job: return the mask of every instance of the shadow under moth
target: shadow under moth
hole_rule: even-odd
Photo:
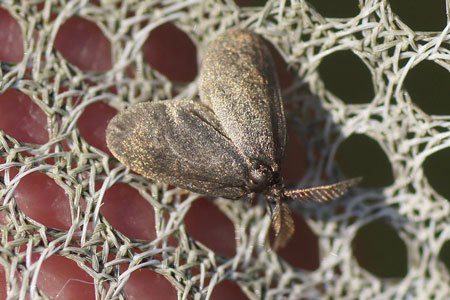
[[[271,54],[260,36],[249,31],[235,28],[225,32],[209,45],[201,68],[200,102],[172,100],[140,103],[120,113],[111,120],[106,131],[108,147],[118,160],[136,172],[146,177],[207,196],[235,199],[249,198],[259,192],[265,196],[272,219],[272,223],[276,237],[273,248],[283,247],[294,233],[294,224],[288,204],[289,200],[312,201],[329,201],[345,194],[349,187],[357,183],[359,178],[343,181],[330,185],[294,190],[286,190],[281,181],[280,170],[286,147],[286,123],[278,80]]]

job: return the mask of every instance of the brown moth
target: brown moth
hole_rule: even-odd
[[[272,222],[276,237],[273,248],[283,247],[294,233],[294,225],[288,204],[291,199],[303,201],[329,201],[345,194],[349,187],[361,180],[357,178],[329,185],[288,191],[283,186],[280,175],[280,168],[286,148],[286,126],[284,112],[278,80],[271,54],[260,36],[247,30],[237,28],[226,31],[210,44],[203,61],[200,86],[200,102],[171,100],[140,103],[117,115],[109,124],[106,132],[108,147],[117,159],[133,170],[147,177],[191,191],[209,196],[236,199],[248,198],[259,192],[265,196],[272,216]]]

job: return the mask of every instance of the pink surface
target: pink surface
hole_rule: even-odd
[[[249,298],[245,295],[237,284],[233,282],[228,280],[224,280],[215,287],[212,293],[210,300],[230,300],[228,299],[237,300],[248,300]]]
[[[40,269],[37,281],[37,285],[50,299],[65,300],[77,300],[81,299],[86,300],[95,299],[95,294],[94,279],[87,273],[78,266],[76,262],[66,257],[54,255],[46,259],[43,263]],[[37,254],[33,254],[33,261],[38,261],[39,255]]]
[[[169,80],[177,82],[189,82],[194,80],[197,74],[197,52],[195,46],[186,33],[177,28],[176,26],[170,23],[165,23],[152,31],[144,45],[143,50],[145,60],[155,69],[166,76]]]
[[[148,63],[171,80],[178,82],[191,82],[197,75],[197,52],[195,46],[187,35],[172,24],[164,24],[152,32],[142,50]],[[83,70],[106,71],[112,68],[111,49],[110,43],[95,23],[79,17],[71,17],[60,27],[54,46],[68,61]],[[33,172],[22,179],[15,192],[15,198],[20,209],[31,218],[47,226],[59,229],[68,229],[71,223],[68,195],[48,176],[39,172]],[[153,208],[134,189],[122,184],[115,184],[105,195],[101,212],[116,229],[131,238],[153,240],[155,236]],[[10,135],[22,142],[42,144],[48,141],[47,118],[44,112],[27,96],[10,88],[0,96],[0,128]],[[185,219],[188,232],[195,238],[217,252],[230,257],[235,255],[235,237],[233,224],[212,202],[205,199],[199,199],[192,206]],[[52,256],[43,264],[38,281],[38,287],[53,299],[94,299],[94,288],[92,278],[69,259],[61,256]],[[162,276],[151,270],[138,270],[133,273],[124,290],[127,299],[176,299],[176,292],[172,285]],[[89,144],[107,153],[105,138],[105,129],[110,119],[118,112],[103,101],[87,106],[77,123],[81,135]],[[23,43],[22,34],[16,20],[4,9],[0,9],[0,56],[0,60],[18,62],[23,58]],[[288,245],[286,249],[293,248],[285,254],[280,250],[285,259],[300,267],[312,269],[318,264],[314,259],[318,249],[311,240],[315,238],[305,224],[306,237],[296,235],[291,243],[301,243],[296,246]],[[216,286],[211,299],[248,299],[234,282],[226,281]],[[283,174],[289,180],[291,176],[295,179],[303,173],[301,158],[296,150],[289,150],[292,144],[297,148],[295,141],[288,146],[287,155],[288,166]],[[279,57],[274,57],[282,86],[288,85],[291,79],[284,79],[284,70],[286,63]],[[4,299],[6,291],[4,275],[0,267],[0,299]],[[298,263],[289,257],[289,252],[293,258],[302,257],[306,260],[313,258],[311,263]],[[294,175],[290,175],[288,165],[295,165]],[[303,232],[302,225],[297,225],[297,235]],[[311,255],[306,252],[309,247],[304,245],[310,245],[314,248]]]
[[[89,20],[76,16],[70,18],[61,26],[55,39],[54,46],[70,63],[85,71],[107,71],[112,68],[111,50],[111,46],[109,41],[97,25]]]
[[[306,164],[306,156],[304,147],[297,135],[293,131],[288,128],[287,135],[287,145],[285,153],[285,158],[282,164],[282,177],[285,183],[293,183],[297,182],[304,176]]]
[[[36,171],[27,175],[22,178],[14,192],[15,200],[18,206],[22,211],[26,215],[32,219],[48,227],[64,230],[70,229],[71,223],[71,219],[69,197],[64,191],[54,180],[43,173]]]
[[[295,232],[292,238],[285,247],[278,250],[278,254],[291,265],[294,267],[313,271],[318,268],[320,263],[319,258],[319,251],[318,240],[305,221],[299,214],[293,213],[293,215],[295,226]]]
[[[281,89],[286,88],[290,86],[294,80],[294,73],[292,70],[288,69],[288,65],[276,48],[269,42],[266,39],[266,45],[268,46],[271,53],[274,61],[279,82]]]
[[[0,211],[0,225],[7,225],[8,221],[8,219],[5,211]],[[15,168],[11,168],[10,170],[9,179],[12,179],[17,173],[17,169]],[[2,164],[6,162],[6,160],[5,159],[0,157],[0,164]],[[0,205],[3,205],[4,203],[4,197],[0,198]],[[5,171],[0,171],[0,176],[6,177],[5,176]],[[3,183],[4,181],[4,179],[0,177],[2,181]],[[1,282],[1,275],[0,277],[0,284]],[[0,296],[0,300],[2,299]],[[0,268],[0,271],[1,273],[1,269]]]
[[[0,225],[7,225],[8,223],[8,219],[3,211],[1,212],[0,213]],[[0,200],[0,202],[3,202],[3,200]]]
[[[177,300],[177,293],[175,289],[167,279],[162,275],[154,271],[146,269],[140,269],[133,272],[124,287],[124,293],[127,300]]]
[[[133,239],[141,239],[151,241],[155,239],[156,235],[155,229],[154,212],[153,208],[148,201],[141,196],[137,190],[126,184],[115,184],[105,192],[103,203],[100,212],[114,228],[118,230],[126,236]]]
[[[217,253],[230,257],[234,256],[236,253],[235,233],[233,224],[227,216],[222,213],[214,203],[204,198],[200,198],[194,202],[185,217],[184,221],[188,232],[191,236]]]
[[[47,118],[43,110],[26,95],[14,89],[10,88],[0,95],[0,129],[4,130],[9,135],[21,142],[26,143],[45,144],[48,140]]]
[[[0,49],[0,61],[7,62],[17,63],[21,61],[24,55],[23,40],[22,32],[20,27],[17,21],[6,9],[0,8]]]
[[[117,114],[117,110],[113,108],[107,104],[103,102],[96,102],[92,104],[87,106],[77,122],[78,128],[81,135],[89,145],[93,146],[110,155],[112,155],[106,145],[106,136],[105,131],[108,124],[111,119]]]
[[[0,267],[0,300],[6,299],[7,294],[6,277],[5,270],[1,264]]]

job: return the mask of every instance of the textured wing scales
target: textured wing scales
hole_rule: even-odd
[[[259,35],[242,29],[235,29],[225,32],[209,45],[204,59],[201,73],[200,92],[201,101],[210,107],[221,121],[225,132],[239,149],[249,160],[258,161],[268,166],[280,165],[284,155],[286,140],[285,118],[277,75],[270,52]]]
[[[245,186],[245,179],[248,175],[244,160],[237,149],[224,133],[219,122],[212,111],[205,105],[188,101],[163,101],[140,103],[117,115],[109,124],[107,130],[107,145],[116,158],[133,170],[147,177],[195,192],[211,196],[220,196],[233,199],[244,196],[248,193]]]

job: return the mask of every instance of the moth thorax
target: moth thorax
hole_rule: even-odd
[[[259,193],[264,192],[273,185],[278,183],[279,179],[279,168],[277,165],[270,167],[262,163],[258,162],[253,162],[251,165],[249,177],[248,186],[252,192],[256,192]]]

